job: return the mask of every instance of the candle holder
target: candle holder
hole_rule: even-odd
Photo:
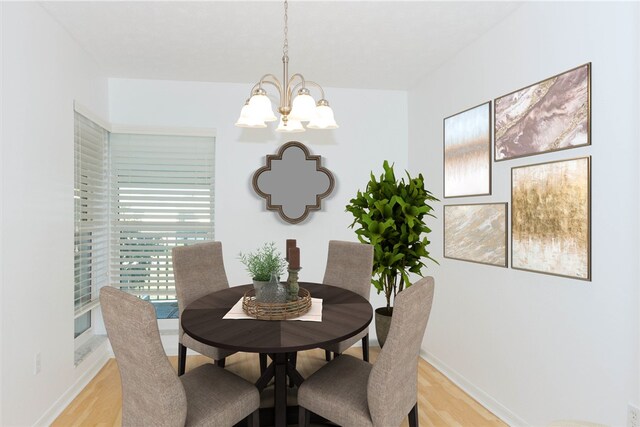
[[[290,301],[294,301],[298,300],[299,287],[298,280],[298,274],[301,268],[297,269],[288,269],[289,275],[287,281],[289,297],[288,300]]]

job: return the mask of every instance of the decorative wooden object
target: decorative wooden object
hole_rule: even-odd
[[[265,303],[256,301],[254,289],[250,289],[244,294],[242,306],[245,313],[260,320],[284,320],[298,317],[306,313],[310,310],[312,302],[310,292],[304,288],[300,288],[297,300],[284,303]]]

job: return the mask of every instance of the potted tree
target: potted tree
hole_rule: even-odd
[[[265,244],[254,252],[240,253],[239,258],[252,278],[254,287],[256,291],[256,298],[261,300],[266,296],[273,297],[279,282],[279,278],[285,271],[287,267],[287,263],[275,246],[275,242],[270,242]]]
[[[427,202],[439,201],[425,188],[422,173],[413,179],[407,171],[407,179],[396,179],[393,167],[386,160],[383,165],[384,172],[378,181],[372,172],[365,191],[359,191],[346,207],[347,211],[354,215],[354,220],[350,227],[355,229],[360,242],[374,245],[374,259],[372,275],[372,283],[379,293],[384,291],[387,305],[375,310],[376,330],[379,343],[383,345],[387,335],[393,311],[392,297],[411,285],[409,272],[422,276],[422,268],[426,266],[422,260],[429,259],[437,263],[429,254],[427,248],[430,242],[426,236],[431,231],[424,221],[426,216],[436,217],[431,213],[433,209]]]

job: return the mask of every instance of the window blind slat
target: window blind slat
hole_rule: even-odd
[[[170,251],[174,246],[206,240],[213,240],[214,139],[207,137],[192,137],[112,134],[110,142],[110,227],[110,274],[112,283],[125,291],[155,299],[175,298],[175,288]]]
[[[106,130],[75,112],[74,151],[74,216],[75,226],[74,249],[74,314],[76,318],[98,304],[98,288],[108,282],[108,252],[109,237],[107,232],[109,199],[108,188],[107,148],[108,136]]]

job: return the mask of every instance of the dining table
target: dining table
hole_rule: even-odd
[[[287,420],[287,377],[294,386],[298,386],[305,380],[295,367],[295,355],[299,351],[317,348],[342,341],[357,334],[366,328],[372,320],[373,310],[367,299],[344,288],[322,284],[307,282],[299,282],[300,287],[308,290],[313,298],[322,299],[322,312],[321,321],[237,319],[227,319],[223,318],[253,286],[249,285],[234,286],[208,294],[194,301],[186,307],[181,316],[181,324],[184,331],[194,339],[210,346],[236,351],[268,354],[272,360],[255,383],[261,393],[273,378],[274,382],[274,423],[276,427],[285,427]]]

